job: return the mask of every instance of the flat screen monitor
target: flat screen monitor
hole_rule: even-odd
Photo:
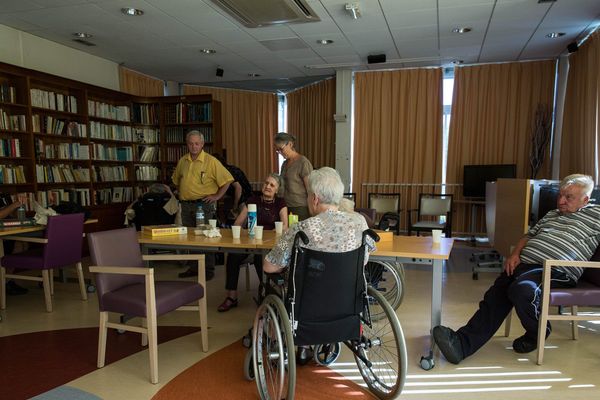
[[[516,178],[516,164],[499,164],[495,165],[464,165],[463,196],[466,197],[476,197],[481,198],[485,197],[485,192],[486,182],[496,181],[499,178]]]

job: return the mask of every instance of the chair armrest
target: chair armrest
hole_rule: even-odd
[[[146,276],[153,275],[153,269],[149,268],[141,267],[128,267],[106,266],[90,266],[89,271],[93,273],[121,274],[128,275],[141,275]]]
[[[544,269],[559,266],[575,267],[588,268],[600,268],[600,262],[590,261],[576,261],[554,260],[544,260]]]
[[[8,235],[6,236],[2,236],[2,240],[11,240],[27,242],[36,243],[47,244],[48,242],[47,238],[32,237],[16,235]]]
[[[154,254],[150,255],[142,255],[143,261],[158,261],[165,260],[169,261],[176,260],[200,260],[206,256],[203,254]]]

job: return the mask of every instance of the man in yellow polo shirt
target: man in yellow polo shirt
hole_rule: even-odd
[[[230,185],[234,180],[232,176],[222,164],[214,157],[203,151],[204,137],[198,130],[192,130],[186,134],[186,142],[189,153],[185,155],[180,159],[172,176],[172,181],[178,189],[182,212],[182,225],[189,227],[196,227],[196,211],[199,205],[204,209],[205,224],[210,219],[216,218],[216,203],[225,193]],[[207,253],[206,258],[206,280],[213,279],[215,264],[215,253]],[[190,267],[187,271],[180,273],[179,277],[197,276],[197,267]]]

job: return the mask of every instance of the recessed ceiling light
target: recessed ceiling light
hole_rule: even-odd
[[[334,41],[329,39],[320,39],[316,41],[316,43],[324,45],[326,45],[334,43]]]
[[[457,33],[461,34],[470,32],[473,29],[470,27],[455,27],[452,31],[453,33]]]
[[[547,33],[546,37],[551,38],[558,38],[563,36],[566,34],[563,32],[552,32],[548,34]]]
[[[250,77],[260,77],[261,75],[262,74],[254,73],[248,73],[247,75]]]
[[[73,35],[79,38],[90,38],[94,35],[88,33],[82,32],[75,32],[77,33],[73,33]]]
[[[122,8],[121,10],[125,15],[132,16],[140,16],[144,14],[144,11],[139,9],[128,7],[126,8]]]
[[[216,50],[212,49],[204,48],[199,50],[201,51],[199,52],[206,54],[212,54],[216,53]]]

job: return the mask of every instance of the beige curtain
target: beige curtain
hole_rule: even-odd
[[[599,178],[596,173],[599,167],[598,162],[599,152],[600,112],[600,32],[596,31],[580,48],[578,52],[569,55],[569,70],[562,131],[560,163],[560,177],[575,173],[585,173],[593,176],[598,184]]]
[[[310,160],[315,168],[326,166],[335,167],[335,124],[333,117],[335,112],[336,86],[335,77],[297,90],[287,94],[287,131],[297,137],[296,149]]]
[[[448,147],[448,156],[446,182],[462,184],[463,180],[463,166],[473,164],[517,164],[517,177],[522,178],[530,177],[529,155],[532,132],[534,128],[535,111],[541,103],[552,116],[555,69],[555,61],[536,61],[459,67],[455,69],[454,87]],[[456,203],[454,218],[454,230],[485,232],[483,221],[483,207],[471,209],[462,201],[462,191],[449,188],[449,192],[453,192]],[[544,162],[537,175],[537,179],[550,178],[550,149],[548,145]]]
[[[207,94],[213,95],[213,99],[221,102],[221,107],[223,139],[222,143],[226,151],[227,161],[243,170],[251,182],[261,182],[267,174],[278,170],[275,153],[273,149],[273,135],[277,133],[278,119],[278,102],[276,94],[228,89],[184,85],[184,95]]]
[[[120,90],[133,95],[144,97],[149,97],[164,96],[164,83],[163,81],[137,72],[120,66],[119,68]]]
[[[532,131],[534,127],[535,112],[539,104],[544,105],[551,116],[553,100],[555,69],[555,61],[537,61],[499,64],[491,64],[456,68],[448,148],[447,183],[462,183],[463,165],[474,164],[517,164],[517,177],[523,178],[530,177],[529,155]],[[546,178],[550,177],[549,149],[548,145],[545,163],[536,178]]]
[[[355,74],[355,120],[353,160],[353,191],[357,193],[357,204],[366,208],[368,199],[363,199],[361,183],[441,183],[442,147],[442,69],[435,69],[411,69],[392,71],[362,72]],[[413,208],[414,199],[401,198],[402,209]]]

